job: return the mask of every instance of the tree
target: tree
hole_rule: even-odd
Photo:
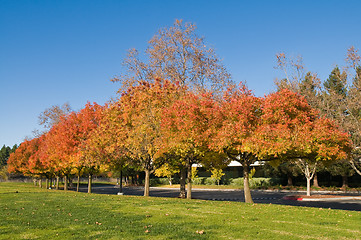
[[[51,107],[44,110],[45,111],[41,113],[38,118],[39,120],[39,124],[43,126],[44,126],[44,128],[48,130],[53,126],[59,123],[61,119],[61,115],[62,116],[69,114],[72,111],[70,106],[68,103],[65,103],[61,106],[55,105]]]
[[[163,109],[170,105],[174,100],[178,98],[181,91],[181,87],[166,80],[156,79],[154,83],[143,82],[136,86],[128,89],[128,91],[124,92],[119,100],[122,110],[121,121],[124,121],[124,133],[126,137],[124,143],[128,157],[136,161],[143,169],[145,173],[145,181],[144,196],[149,196],[149,182],[150,174],[154,169],[154,164],[160,156],[159,151],[161,147],[161,120],[163,117]]]
[[[230,75],[226,70],[212,48],[206,46],[203,38],[199,37],[196,33],[196,25],[189,23],[185,23],[181,20],[176,20],[173,26],[161,29],[149,42],[149,45],[146,51],[146,61],[142,61],[137,50],[133,49],[129,50],[127,58],[123,62],[126,73],[118,77],[113,79],[113,81],[120,81],[122,85],[120,92],[137,85],[139,81],[143,81],[151,83],[157,78],[167,79],[173,83],[177,83],[184,87],[186,86],[192,90],[199,91],[206,89],[210,89],[213,91],[220,91],[230,84]]]
[[[11,148],[7,146],[3,145],[3,146],[0,150],[0,167],[6,165],[6,164],[11,152]]]
[[[257,148],[254,142],[254,136],[255,132],[259,127],[261,123],[261,117],[262,113],[261,109],[262,99],[254,96],[254,95],[245,85],[241,83],[238,89],[230,89],[226,91],[220,105],[215,107],[212,112],[214,116],[210,123],[211,127],[207,136],[209,147],[215,151],[224,153],[232,160],[240,162],[243,168],[244,188],[245,201],[248,203],[253,203],[249,186],[249,177],[250,165],[259,159],[257,155]]]
[[[310,183],[315,173],[317,164],[322,161],[333,161],[347,158],[350,151],[351,143],[347,134],[339,130],[338,126],[333,122],[325,118],[319,117],[318,113],[310,107],[305,98],[284,88],[284,90],[271,94],[265,98],[263,107],[262,126],[254,137],[263,143],[258,145],[259,149],[258,157],[270,160],[274,158],[282,162],[291,159],[298,165],[304,174],[307,180],[307,195],[310,195]]]
[[[113,102],[105,106],[102,119],[100,121],[99,126],[95,130],[91,132],[84,149],[83,150],[84,155],[90,158],[94,158],[99,160],[101,164],[114,171],[119,172],[120,177],[119,190],[119,194],[122,194],[122,174],[127,165],[132,163],[132,159],[129,158],[125,143],[127,139],[127,134],[125,124],[126,124],[123,118],[123,109],[120,102]]]
[[[352,137],[354,144],[359,138],[354,135],[361,129],[356,116],[355,111],[351,110],[352,103],[358,98],[354,96],[352,101],[350,97],[358,91],[353,90],[351,95],[348,88],[348,75],[345,69],[342,73],[339,67],[335,67],[332,71],[328,78],[323,84],[324,88],[321,90],[320,80],[317,77],[317,75],[308,73],[304,76],[304,74],[298,74],[299,77],[292,77],[297,80],[294,85],[291,85],[285,81],[275,82],[280,89],[285,88],[292,89],[304,96],[309,104],[314,108],[319,110],[321,115],[333,120],[344,131],[348,132]],[[286,78],[287,76],[287,71],[290,67],[292,69],[303,70],[304,68],[294,64],[292,59],[290,60],[283,54],[277,56],[278,66],[285,71]],[[348,56],[346,60],[349,64],[349,68],[356,69],[358,65],[359,57],[356,50],[352,47],[348,51]],[[346,166],[344,171],[348,171]],[[356,161],[352,161],[351,164],[355,162]],[[355,80],[357,77],[356,73]]]
[[[212,174],[211,177],[212,178],[216,180],[218,186],[220,183],[221,178],[225,175],[225,174],[222,169],[219,169],[213,168],[211,171]]]
[[[204,156],[210,151],[207,145],[207,132],[210,126],[210,119],[213,118],[214,106],[216,103],[212,94],[208,93],[196,94],[192,92],[188,92],[183,97],[176,101],[168,108],[164,109],[164,115],[162,119],[163,152],[169,152],[178,157],[176,161],[169,162],[173,167],[180,168],[181,175],[180,184],[180,197],[185,198],[186,195],[189,200],[191,198],[192,180],[192,165],[198,163],[203,162],[208,157]],[[186,182],[185,179],[187,179],[187,194],[185,194],[185,186]],[[218,158],[222,160],[223,158]]]
[[[167,177],[170,186],[171,185],[172,185],[173,176],[178,173],[179,173],[179,170],[173,167],[167,163],[164,163],[158,168],[154,172],[156,176],[161,177]]]
[[[320,109],[322,100],[321,95],[321,81],[315,73],[309,72],[306,73],[302,58],[301,56],[293,57],[287,57],[285,53],[281,53],[276,55],[277,60],[277,64],[276,68],[280,69],[284,72],[286,79],[276,79],[275,81],[278,91],[284,89],[288,89],[292,91],[300,94],[305,97],[307,101],[313,108]]]
[[[348,50],[346,61],[348,64],[348,68],[355,72],[354,73],[351,85],[349,89],[347,98],[348,110],[347,121],[352,123],[347,125],[347,129],[351,136],[353,141],[353,146],[352,159],[349,161],[352,167],[360,176],[361,174],[361,113],[361,74],[360,57],[358,53],[358,50],[351,46]]]
[[[348,177],[352,176],[355,172],[355,171],[350,165],[348,160],[344,159],[336,162],[335,163],[330,165],[331,166],[326,166],[327,170],[329,171],[331,175],[336,176],[341,175],[342,179],[342,188],[345,189],[348,187]]]
[[[97,173],[102,163],[101,159],[97,158],[92,155],[85,154],[86,150],[89,146],[89,140],[93,131],[97,129],[103,117],[103,111],[104,107],[94,103],[93,104],[87,103],[84,108],[79,111],[76,115],[72,115],[77,119],[75,119],[73,136],[68,136],[77,141],[75,152],[73,153],[73,157],[76,158],[74,165],[78,170],[78,182],[77,186],[79,186],[79,181],[80,171],[83,169],[87,171],[88,175],[88,193],[91,193],[92,181],[92,176]]]
[[[102,115],[102,107],[96,103],[90,104],[88,102],[84,108],[77,112],[71,112],[70,114],[61,116],[59,122],[51,128],[51,130],[47,133],[46,142],[46,150],[48,166],[52,166],[58,175],[63,175],[65,179],[64,191],[68,189],[68,179],[75,168],[79,176],[81,169],[87,169],[90,177],[89,180],[88,190],[91,191],[91,176],[98,167],[98,162],[94,159],[87,158],[82,154],[82,150],[85,146],[91,132],[97,127]]]
[[[8,172],[11,173],[21,173],[28,176],[32,175],[29,165],[29,161],[30,157],[34,154],[37,149],[35,147],[37,139],[32,139],[34,140],[26,140],[20,144],[20,145],[14,152],[10,154],[7,164],[8,164]]]

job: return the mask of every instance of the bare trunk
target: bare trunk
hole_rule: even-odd
[[[313,186],[315,187],[319,187],[318,181],[317,172],[315,172],[313,180]]]
[[[91,193],[92,191],[92,174],[89,174],[88,179],[88,193]]]
[[[39,181],[39,188],[40,188],[44,187],[42,185],[42,178],[40,178]]]
[[[144,196],[149,196],[150,182],[150,171],[151,170],[147,169],[145,171],[145,179],[144,192]]]
[[[186,198],[186,192],[185,188],[186,182],[186,170],[185,168],[181,168],[180,173],[180,193],[179,197],[183,199]]]
[[[187,171],[188,169],[187,176],[187,199],[191,199],[192,197],[192,170],[191,172],[192,168],[190,163],[188,167]]]
[[[293,182],[292,175],[289,173],[287,173],[287,186],[293,186]]]
[[[56,176],[56,190],[59,190],[59,176]]]
[[[306,177],[307,181],[307,196],[311,196],[311,178],[310,177]]]
[[[243,172],[244,186],[244,190],[245,202],[248,203],[253,203],[253,201],[251,195],[249,184],[249,168],[248,164],[243,163]]]
[[[37,185],[37,181],[34,177],[33,182],[35,187]]]
[[[66,174],[64,177],[64,191],[67,191],[68,189],[68,180]]]
[[[78,174],[77,179],[77,190],[75,191],[79,192],[80,180],[80,174]]]
[[[49,179],[47,177],[45,182],[46,186],[46,189],[49,189]]]
[[[69,189],[72,189],[73,187],[73,178],[69,178]]]
[[[342,183],[342,188],[345,189],[348,187],[348,176],[347,175],[343,175],[342,177],[342,181],[343,185]]]
[[[122,194],[123,194],[122,181],[123,183],[122,178],[123,178],[122,174],[122,170],[120,170],[119,186],[119,193]]]

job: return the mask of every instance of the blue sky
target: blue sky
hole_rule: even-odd
[[[0,0],[0,145],[11,145],[21,143],[26,136],[31,136],[33,129],[41,129],[38,123],[38,115],[47,108],[67,102],[76,110],[82,108],[88,101],[102,104],[115,96],[119,85],[110,82],[111,78],[121,72],[121,62],[129,48],[136,48],[142,51],[147,47],[147,42],[160,28],[172,25],[176,18],[197,24],[198,34],[205,37],[206,42],[213,47],[236,82],[246,81],[248,85],[259,97],[275,89],[273,82],[276,77],[282,77],[282,73],[275,68],[275,53],[284,52],[293,56],[302,55],[307,70],[317,72],[323,81],[336,64],[343,65],[347,48],[353,45],[359,50],[361,46],[360,15],[361,1],[237,1],[187,0],[183,1],[159,0],[146,1],[134,0],[102,1],[60,0],[48,1]]]

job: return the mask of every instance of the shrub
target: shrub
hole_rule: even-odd
[[[209,177],[207,178],[205,178],[204,183],[206,185],[216,185],[217,183],[217,179]]]
[[[280,183],[280,179],[276,178],[251,178],[249,184],[250,184],[250,188],[268,188],[268,187],[277,185]],[[243,178],[233,178],[229,179],[229,185],[236,186],[243,186]]]
[[[155,186],[160,185],[160,182],[158,178],[151,178],[149,184],[151,186]]]
[[[230,185],[235,186],[243,186],[243,178],[232,178],[229,180],[230,184]]]
[[[7,166],[6,166],[1,167],[0,165],[0,180],[6,180],[4,181],[8,180],[9,176],[7,169]]]
[[[193,184],[196,185],[204,185],[205,183],[205,181],[206,177],[198,177],[193,179]]]

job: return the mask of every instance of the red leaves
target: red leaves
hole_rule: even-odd
[[[48,171],[68,171],[73,168],[83,166],[92,167],[104,164],[116,166],[124,163],[125,158],[135,158],[148,168],[154,159],[166,152],[175,151],[181,156],[208,157],[213,161],[208,152],[226,153],[236,156],[252,156],[252,161],[277,158],[284,159],[297,157],[307,158],[313,161],[341,159],[347,158],[351,144],[348,135],[340,131],[334,123],[329,120],[319,117],[317,111],[311,108],[303,97],[286,89],[270,94],[263,98],[256,97],[242,83],[238,89],[231,88],[226,91],[222,99],[216,99],[212,93],[196,94],[192,92],[186,92],[177,85],[166,81],[157,80],[151,84],[145,82],[131,88],[116,102],[108,106],[87,103],[81,111],[68,114],[45,135],[39,138],[24,142],[9,158],[9,172],[19,171],[28,174],[36,174]]]

